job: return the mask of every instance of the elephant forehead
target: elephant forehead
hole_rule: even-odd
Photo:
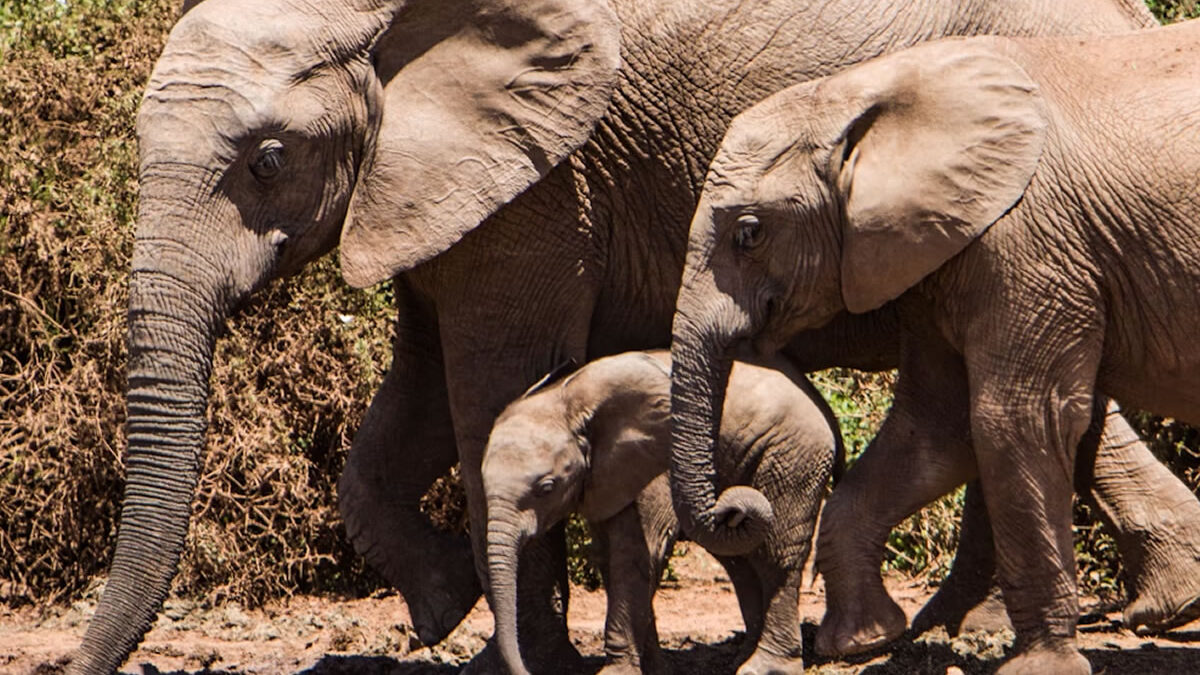
[[[556,461],[555,455],[560,454],[573,443],[564,422],[543,415],[525,414],[509,414],[498,420],[490,436],[485,460],[497,458],[533,469],[552,466]]]
[[[349,3],[312,2],[283,13],[272,3],[247,3],[242,0],[206,0],[183,16],[171,32],[164,55],[173,49],[212,49],[228,58],[236,58],[239,53],[247,62],[258,62],[265,66],[275,63],[291,64],[290,73],[301,73],[320,63],[335,63],[346,55],[363,51],[368,41],[380,33],[386,25],[385,16],[356,11]]]

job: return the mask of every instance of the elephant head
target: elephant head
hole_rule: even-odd
[[[506,408],[494,425],[483,459],[482,477],[487,503],[487,557],[498,647],[511,673],[526,673],[518,648],[516,602],[517,562],[522,545],[577,510],[592,523],[606,520],[634,501],[641,490],[666,469],[669,438],[669,377],[664,354],[656,358],[637,352],[596,360],[561,382],[532,390]]]
[[[757,541],[749,529],[724,523],[729,498],[714,496],[711,448],[719,424],[731,350],[748,343],[761,353],[777,350],[799,331],[820,327],[841,312],[866,313],[901,295],[968,246],[1020,200],[1037,167],[1045,141],[1048,120],[1037,86],[1017,64],[974,41],[948,49],[944,44],[919,47],[854,67],[834,76],[785,89],[744,112],[732,123],[713,162],[690,230],[688,255],[674,320],[672,402],[674,421],[671,479],[676,508],[685,530],[703,546],[718,545],[730,553],[742,552]]]
[[[376,283],[435,257],[582,144],[608,103],[619,65],[619,29],[606,0],[344,0],[327,2],[207,0],[187,3],[153,72],[138,115],[141,193],[129,299],[128,437],[127,484],[110,580],[71,672],[113,672],[142,638],[165,597],[183,547],[204,439],[209,376],[215,339],[228,315],[269,280],[295,272],[339,243],[345,278],[358,287]]]

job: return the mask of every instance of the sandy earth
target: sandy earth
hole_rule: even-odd
[[[250,612],[234,605],[204,608],[200,603],[169,601],[158,623],[121,672],[151,675],[162,673],[232,675],[300,673],[307,675],[400,675],[453,673],[483,646],[492,629],[492,618],[482,601],[448,639],[434,648],[423,648],[410,628],[406,606],[396,594],[360,600],[301,597]],[[735,596],[720,566],[697,547],[673,563],[679,580],[667,583],[656,598],[658,625],[668,660],[675,673],[732,673],[741,629]],[[992,671],[1012,635],[1005,633],[972,633],[950,640],[941,629],[857,663],[822,662],[811,655],[811,645],[824,604],[820,581],[802,595],[801,611],[809,672],[824,674],[863,673],[971,673]],[[1097,673],[1200,673],[1200,623],[1155,639],[1138,637],[1121,627],[1119,610],[1090,607],[1080,631],[1080,643]],[[0,673],[59,673],[68,653],[76,647],[95,604],[94,597],[68,608],[0,610]],[[572,593],[569,617],[572,637],[592,673],[601,666],[605,595],[576,588]],[[911,618],[933,591],[917,582],[891,578],[889,589]]]

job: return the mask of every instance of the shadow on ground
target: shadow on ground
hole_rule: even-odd
[[[905,640],[886,649],[844,661],[818,658],[813,650],[817,626],[807,623],[801,625],[806,671],[818,675],[902,675],[916,674],[945,675],[951,666],[966,674],[993,673],[1002,657],[1007,640],[1005,636],[976,633],[950,640],[943,634],[930,634],[915,640]],[[1178,631],[1157,638],[1157,644],[1148,638],[1138,647],[1132,649],[1127,638],[1120,645],[1116,640],[1083,650],[1094,671],[1106,675],[1200,673],[1200,631]],[[327,655],[310,667],[294,675],[449,675],[460,671],[461,665],[402,659],[384,656]],[[684,639],[679,643],[665,647],[663,652],[671,671],[678,673],[733,673],[744,636],[739,633],[729,639],[711,644]],[[134,664],[123,672],[144,675],[252,675],[237,668],[161,671],[150,664]],[[592,675],[603,667],[602,657],[590,656],[573,673]],[[56,662],[43,664],[34,669],[33,675],[58,675],[66,664],[65,658]],[[1102,634],[1113,629],[1104,625],[1081,627],[1081,632]]]

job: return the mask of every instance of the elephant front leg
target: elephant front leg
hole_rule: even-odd
[[[467,537],[436,530],[421,510],[420,501],[434,481],[445,474],[458,460],[435,320],[406,290],[400,279],[395,284],[401,311],[392,364],[354,439],[338,486],[339,504],[348,535],[357,552],[403,594],[419,639],[426,645],[436,644],[452,631],[472,608],[481,593]]]
[[[678,528],[665,475],[661,476],[643,489],[636,501],[603,523],[597,523],[594,531],[603,554],[602,568],[607,596],[607,611],[605,629],[606,665],[600,672],[606,675],[641,673],[666,673],[668,669],[660,649],[653,606],[653,599],[667,557],[678,534]]]
[[[1075,492],[1089,502],[1117,543],[1131,596],[1125,611],[1126,627],[1160,632],[1189,622],[1200,616],[1200,503],[1188,488],[1158,461],[1121,414],[1116,402],[1101,398],[1091,427],[1081,442],[1076,463]],[[919,634],[940,624],[953,636],[961,630],[1009,626],[1007,616],[994,615],[991,607],[1003,605],[994,575],[994,552],[990,524],[977,483],[967,488],[958,552],[950,573],[939,590],[913,620],[913,631]]]
[[[971,425],[984,495],[992,525],[997,571],[1008,612],[1017,636],[1013,657],[1000,668],[1000,673],[1052,672],[1057,673],[1091,673],[1090,665],[1076,647],[1075,631],[1079,613],[1071,521],[1075,451],[1092,418],[1092,397],[1099,347],[1088,349],[1079,345],[1043,345],[1035,352],[1018,340],[989,339],[990,344],[1005,344],[1002,353],[985,348],[975,353],[968,349],[967,358],[971,375]]]
[[[930,340],[922,340],[922,351],[906,349],[892,409],[875,439],[834,490],[822,513],[816,563],[826,582],[826,611],[818,631],[815,647],[820,655],[848,655],[871,651],[899,637],[907,626],[905,614],[886,592],[880,572],[887,536],[903,519],[976,475],[976,467],[971,447],[967,443],[968,409],[960,402],[966,398],[966,376],[960,358],[948,352],[935,352]]]
[[[745,629],[743,641],[736,658],[737,663],[745,662],[753,652],[762,634],[762,625],[765,608],[763,593],[763,586],[756,571],[747,556],[715,556],[729,577],[737,598]]]

